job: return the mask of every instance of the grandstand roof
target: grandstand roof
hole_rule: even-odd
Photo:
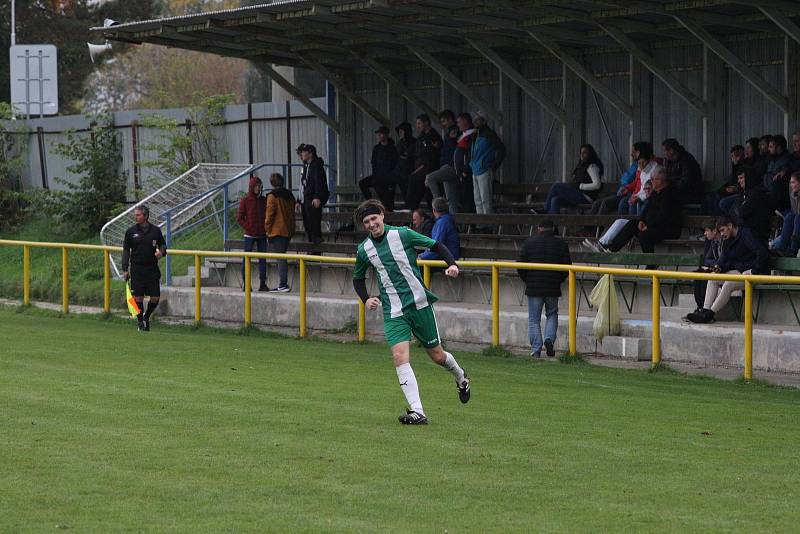
[[[613,34],[630,37],[629,45],[645,48],[678,45],[683,41],[696,42],[703,30],[722,41],[760,38],[785,32],[800,42],[800,28],[790,18],[800,15],[800,2],[781,0],[696,0],[690,1],[584,0],[562,1],[532,0],[282,0],[267,4],[182,16],[119,24],[104,28],[92,28],[109,40],[156,44],[257,60],[280,65],[323,67],[342,71],[365,67],[359,59],[378,59],[387,66],[422,62],[409,48],[436,51],[436,57],[444,62],[457,61],[460,56],[475,56],[473,46],[488,45],[499,52],[528,53],[552,51],[552,45],[578,48],[619,47]],[[466,37],[473,45],[462,42]]]

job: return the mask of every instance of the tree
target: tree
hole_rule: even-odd
[[[24,219],[24,207],[25,207],[19,175],[26,162],[27,142],[28,136],[22,127],[17,132],[7,131],[10,127],[7,122],[5,125],[0,125],[4,129],[0,134],[0,229],[6,229],[14,226]],[[0,120],[6,121],[12,118],[11,106],[5,102],[0,102]]]

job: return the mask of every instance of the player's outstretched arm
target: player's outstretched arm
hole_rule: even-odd
[[[431,251],[435,252],[448,266],[445,271],[445,275],[452,277],[457,277],[459,273],[458,267],[449,249],[441,242],[437,242],[431,249]]]

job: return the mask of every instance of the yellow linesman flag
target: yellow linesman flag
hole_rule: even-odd
[[[126,297],[128,309],[132,317],[136,318],[141,312],[141,310],[131,292],[130,283],[126,283]]]

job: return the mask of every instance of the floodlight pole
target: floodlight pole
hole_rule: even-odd
[[[15,0],[11,0],[11,31],[10,42],[11,46],[15,46],[15,40],[16,36],[15,29]]]

